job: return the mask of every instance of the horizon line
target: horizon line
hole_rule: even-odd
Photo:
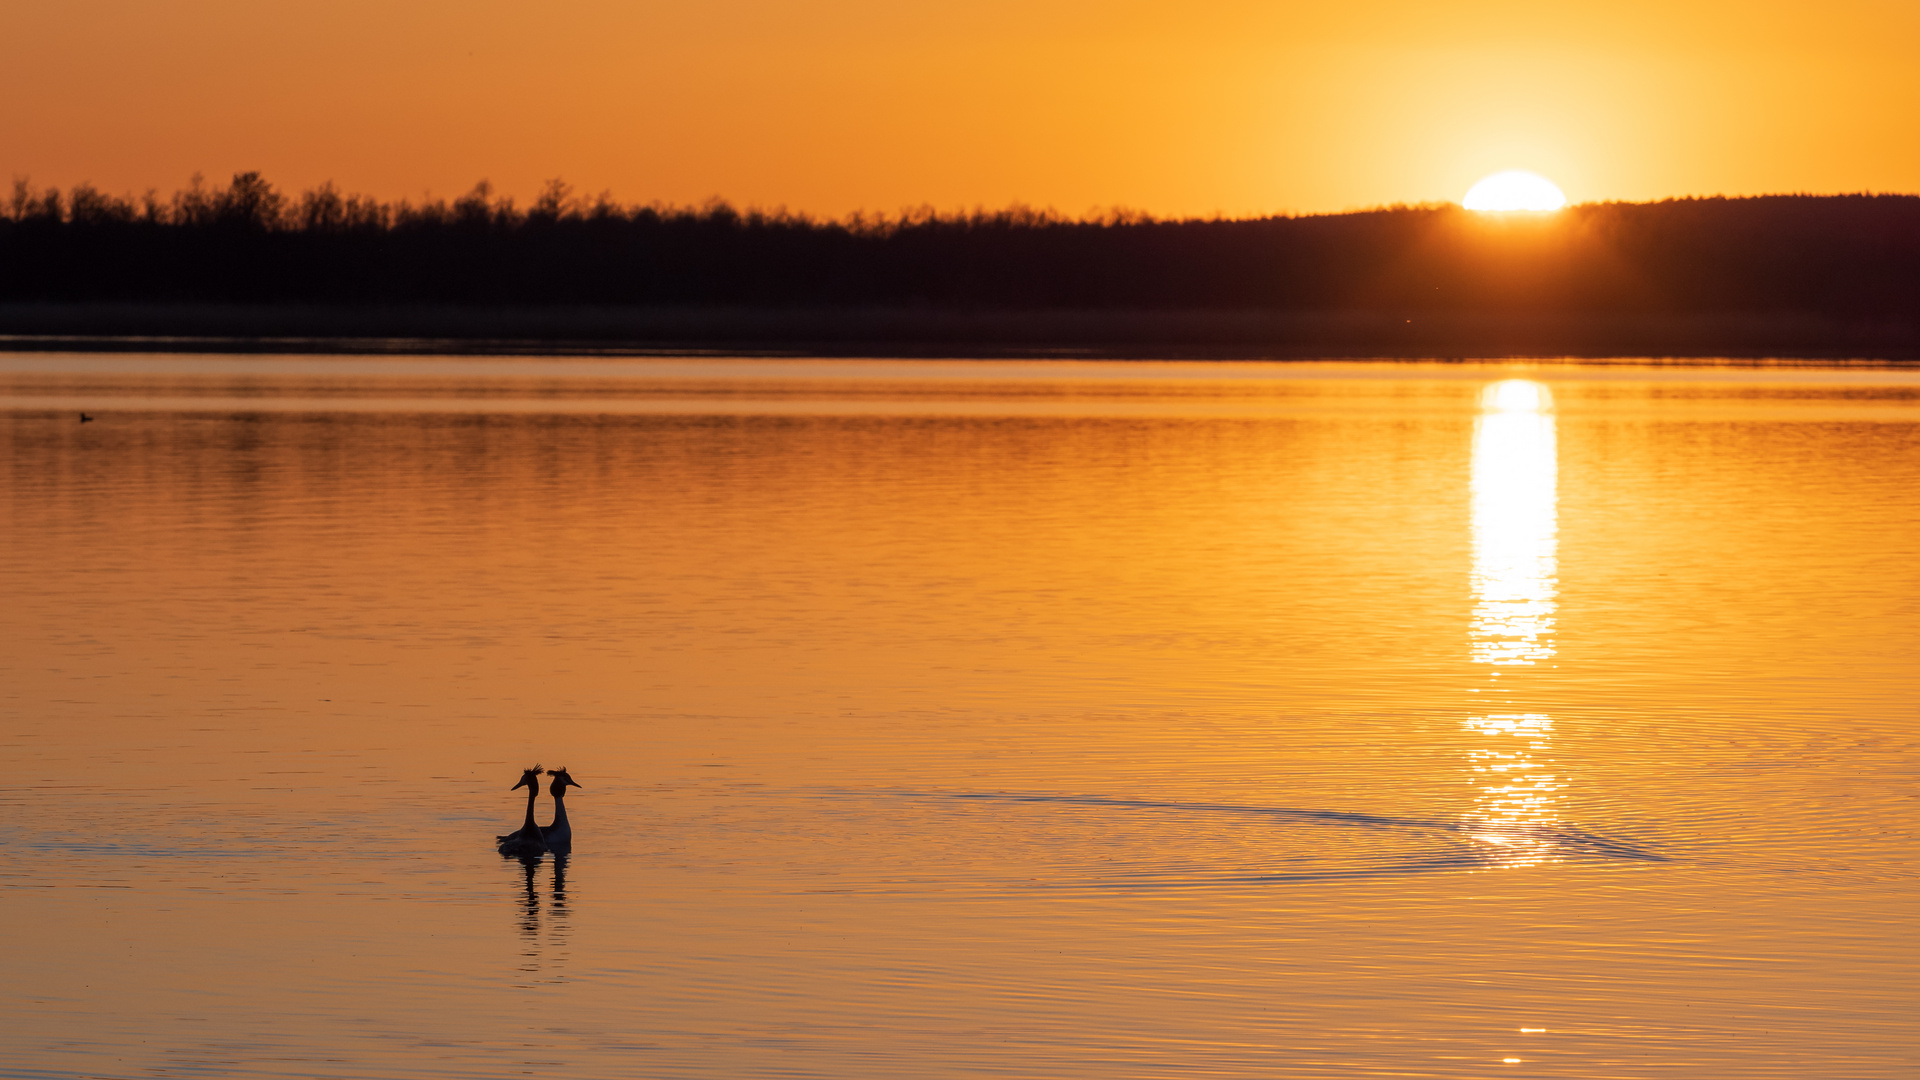
[[[1366,204],[1325,211],[1277,210],[1236,215],[1218,209],[1211,213],[1163,214],[1123,204],[1091,207],[1077,215],[1016,199],[993,209],[983,202],[943,209],[927,202],[891,210],[856,209],[837,215],[791,209],[785,204],[738,204],[718,194],[694,204],[666,200],[620,201],[608,188],[587,196],[559,177],[546,182],[541,193],[523,207],[513,195],[497,195],[491,182],[483,177],[462,194],[449,197],[425,189],[417,201],[405,196],[390,199],[339,189],[331,179],[295,192],[278,190],[259,169],[236,172],[225,189],[207,186],[204,174],[196,172],[162,203],[157,186],[145,188],[140,194],[110,194],[88,181],[34,188],[30,173],[13,174],[10,195],[0,207],[0,219],[20,220],[26,207],[52,199],[71,208],[76,198],[130,209],[164,205],[176,208],[197,198],[210,198],[250,182],[263,185],[263,194],[290,202],[315,197],[392,210],[452,209],[464,204],[512,214],[545,213],[560,217],[588,216],[597,210],[630,214],[643,211],[675,216],[731,214],[754,219],[862,227],[1016,217],[1034,224],[1103,225],[1249,222],[1339,217],[1396,212],[1465,210],[1460,200],[1424,200]],[[1920,198],[1920,192],[1860,190],[1827,192],[1787,191],[1728,195],[1724,193],[1672,195],[1649,199],[1588,199],[1546,211],[1473,211],[1469,213],[1548,217],[1568,211],[1609,206],[1650,206],[1672,203],[1801,198]]]

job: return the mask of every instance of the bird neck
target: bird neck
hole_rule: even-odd
[[[555,804],[555,813],[554,828],[567,825],[567,815],[564,803],[564,788],[552,793]]]
[[[537,785],[530,785],[528,800],[523,828],[527,830],[537,830],[535,819],[535,809],[538,793]]]

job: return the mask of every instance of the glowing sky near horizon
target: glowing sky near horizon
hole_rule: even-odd
[[[711,197],[823,213],[1030,204],[1074,213],[1121,205],[1160,214],[1315,212],[1399,202],[1454,201],[1479,177],[1510,168],[1551,176],[1574,202],[1718,193],[1920,191],[1920,5],[1907,0],[1842,0],[1815,7],[1783,0],[1623,0],[1556,5],[1490,0],[1438,7],[1406,0],[1175,4],[1165,0],[996,0],[937,7],[878,0],[660,0],[647,4],[578,0],[536,8],[490,0],[248,2],[244,0],[15,0],[0,48],[0,171],[46,184],[94,183],[112,192],[172,191],[198,170],[214,180],[251,168],[292,190],[326,181],[384,198],[458,194],[483,177],[524,201],[550,176],[627,201],[699,202]]]

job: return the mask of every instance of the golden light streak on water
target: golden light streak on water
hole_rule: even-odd
[[[1557,566],[1557,456],[1555,427],[1545,386],[1516,378],[1493,384],[1483,394],[1483,411],[1476,424],[1472,465],[1473,590],[1475,601],[1471,630],[1473,662],[1494,665],[1531,665],[1552,656]]]
[[[1537,665],[1553,657],[1557,583],[1557,442],[1551,395],[1542,383],[1510,378],[1490,385],[1482,393],[1482,411],[1476,422],[1471,473],[1474,607],[1470,625],[1471,660],[1494,669],[1481,692],[1511,708],[1512,679],[1503,691],[1499,668]],[[1550,761],[1552,718],[1534,711],[1503,711],[1468,716],[1463,727],[1477,736],[1468,752],[1477,789],[1474,838],[1501,848],[1501,865],[1531,865],[1551,857],[1551,846],[1542,831],[1554,823],[1560,779]]]

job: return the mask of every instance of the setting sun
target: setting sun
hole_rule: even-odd
[[[1554,211],[1566,206],[1566,197],[1556,185],[1535,173],[1517,170],[1508,170],[1489,175],[1472,186],[1461,203],[1466,209],[1480,211]]]

